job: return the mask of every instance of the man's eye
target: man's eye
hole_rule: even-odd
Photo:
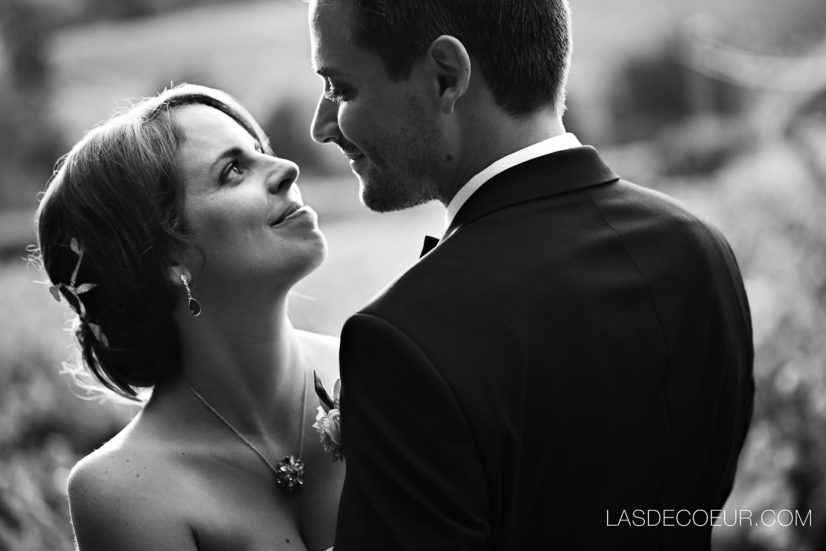
[[[325,98],[330,101],[335,102],[339,102],[341,99],[341,94],[339,90],[332,88],[328,88],[325,92]]]
[[[344,100],[347,100],[349,96],[349,92],[347,88],[334,86],[333,84],[328,82],[325,91],[325,98],[330,101],[337,103]]]

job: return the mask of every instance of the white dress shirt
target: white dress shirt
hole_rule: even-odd
[[[474,193],[485,183],[498,174],[512,167],[538,157],[552,153],[581,146],[581,144],[574,134],[570,133],[560,135],[549,138],[514,152],[494,162],[475,175],[465,184],[458,191],[447,206],[446,215],[446,223],[448,228],[460,209],[470,197]]]

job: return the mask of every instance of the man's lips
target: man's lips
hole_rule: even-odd
[[[363,153],[344,153],[347,157],[351,170],[357,173],[362,169],[366,158]]]
[[[363,153],[357,149],[350,147],[345,147],[340,144],[337,144],[339,147],[343,155],[348,158],[348,160],[352,161],[357,160],[365,156]]]

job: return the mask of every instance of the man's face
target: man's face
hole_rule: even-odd
[[[442,135],[436,124],[436,106],[428,94],[431,84],[421,67],[416,66],[408,79],[392,80],[379,56],[355,45],[352,37],[353,15],[349,0],[312,0],[310,6],[310,28],[313,63],[317,72],[324,80],[324,90],[319,100],[312,126],[312,136],[317,142],[334,142],[350,160],[350,167],[360,180],[362,202],[371,210],[382,212],[403,209],[437,199],[437,170],[440,157],[444,156]]]

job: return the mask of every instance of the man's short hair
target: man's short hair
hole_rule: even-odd
[[[433,40],[441,35],[450,35],[461,41],[474,61],[498,104],[512,115],[524,115],[542,106],[553,105],[561,115],[564,104],[565,87],[571,48],[570,15],[568,0],[350,0],[355,10],[354,37],[357,45],[380,56],[392,78],[399,79],[409,76],[413,64],[422,57]]]

